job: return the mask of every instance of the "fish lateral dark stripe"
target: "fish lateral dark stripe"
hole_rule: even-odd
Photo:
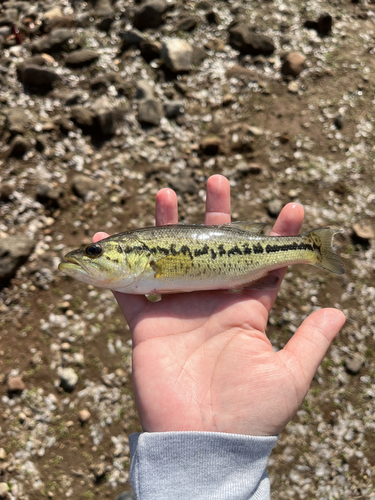
[[[226,250],[224,248],[223,244],[219,244],[221,245],[218,245],[219,255],[220,256],[226,255]]]
[[[180,250],[180,252],[184,254],[185,255],[189,255],[190,258],[193,259],[193,257],[192,253],[190,249],[187,245],[183,245]]]
[[[207,244],[206,243],[202,249],[196,249],[194,252],[194,256],[196,257],[208,254],[209,250],[209,248]]]
[[[237,255],[242,255],[242,251],[240,249],[236,244],[235,246],[229,249],[228,252],[228,257],[232,255],[239,254]]]
[[[253,245],[253,252],[256,254],[260,254],[264,252],[264,250],[262,246],[258,243],[258,244]]]
[[[170,252],[172,255],[176,255],[177,253],[175,246],[175,244],[171,244],[170,248]]]
[[[216,259],[217,255],[214,249],[211,249],[211,257],[214,261]]]
[[[248,255],[252,253],[252,251],[250,247],[249,248],[249,243],[248,245],[247,243],[243,245],[243,249],[242,251],[244,255]]]
[[[157,246],[157,250],[161,253],[163,253],[167,256],[169,255],[170,251],[168,248]]]
[[[302,243],[298,244],[295,242],[291,244],[277,245],[279,244],[272,245],[268,244],[265,248],[266,253],[281,252],[286,251],[307,250],[314,252],[316,246],[305,243]]]

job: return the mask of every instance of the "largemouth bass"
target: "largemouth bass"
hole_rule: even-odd
[[[60,263],[59,268],[63,273],[86,283],[116,291],[132,294],[176,293],[201,290],[226,289],[259,288],[268,280],[264,278],[270,271],[293,264],[303,263],[315,265],[337,274],[345,273],[342,262],[332,248],[332,238],[337,233],[330,228],[316,229],[297,236],[286,236],[276,237],[260,235],[266,224],[243,222],[237,222],[215,226],[193,225],[172,225],[144,228],[116,234],[68,253],[65,257],[67,262]]]

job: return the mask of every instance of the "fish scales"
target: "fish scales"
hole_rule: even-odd
[[[335,232],[329,228],[317,229],[299,236],[277,237],[265,236],[258,234],[265,224],[233,223],[218,226],[171,225],[139,229],[118,234],[69,253],[66,257],[69,262],[60,264],[59,268],[66,273],[88,283],[128,293],[161,293],[216,289],[242,288],[247,287],[273,270],[287,265],[299,263],[313,264],[339,274],[345,271],[338,256],[332,251],[331,244]]]

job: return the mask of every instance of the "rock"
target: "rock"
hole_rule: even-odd
[[[79,421],[83,424],[87,422],[91,417],[91,413],[86,409],[84,409],[79,412]]]
[[[101,186],[100,182],[96,180],[81,174],[78,174],[73,177],[72,182],[72,190],[78,197],[86,200],[91,192],[95,192],[99,190]]]
[[[189,32],[194,30],[198,24],[198,20],[196,16],[190,15],[185,15],[179,19],[175,26],[175,31],[185,31]]]
[[[94,117],[92,135],[100,135],[105,137],[113,135],[116,131],[117,127],[122,120],[126,110],[125,108],[113,108],[110,101],[106,96],[102,96],[95,100],[92,104],[90,110],[94,113]]]
[[[151,82],[147,80],[139,80],[136,85],[135,99],[153,99],[155,95],[154,92],[154,84]]]
[[[363,365],[364,365],[365,361],[364,357],[356,353],[356,354],[351,355],[350,357],[345,360],[345,368],[348,373],[352,375],[354,375],[358,374]]]
[[[99,23],[98,21],[97,25],[96,25],[98,29],[107,33],[111,30],[112,25],[114,24],[115,20],[113,16],[109,17],[107,17],[103,18]]]
[[[8,281],[14,276],[18,268],[24,264],[35,248],[35,241],[28,238],[28,237],[21,235],[16,235],[14,236],[9,236],[6,238],[0,238],[0,285],[4,285]]]
[[[167,9],[167,6],[165,2],[161,0],[147,0],[141,4],[141,5],[136,11],[134,17],[133,23],[134,27],[140,30],[151,29],[155,29],[162,25],[164,21],[164,15]]]
[[[221,20],[219,15],[218,14],[218,13],[213,10],[209,10],[205,15],[205,17],[208,23],[211,24],[218,26],[221,24]]]
[[[8,152],[8,156],[10,157],[21,158],[30,150],[32,146],[30,142],[26,140],[23,136],[19,135],[16,135],[11,142],[10,145]]]
[[[109,16],[113,14],[113,8],[111,4],[110,0],[91,0],[90,4],[91,3],[97,16]]]
[[[317,24],[318,24],[317,29],[318,33],[323,36],[327,35],[331,32],[333,24],[333,19],[331,15],[327,13],[325,13],[320,15]]]
[[[1,461],[5,461],[7,457],[7,456],[6,452],[4,448],[0,448],[0,459]]]
[[[161,119],[164,115],[163,108],[163,104],[159,100],[155,99],[144,99],[139,102],[138,111],[138,121],[143,124],[151,125],[155,125],[155,126],[159,125]]]
[[[176,100],[174,101],[168,101],[164,103],[164,110],[165,116],[169,119],[173,119],[178,117],[185,113],[184,102],[180,100]]]
[[[21,377],[9,377],[7,383],[8,392],[13,394],[14,393],[18,393],[22,392],[25,388],[25,385]]]
[[[233,48],[240,51],[241,54],[249,54],[254,56],[261,55],[269,56],[275,51],[275,47],[272,41],[268,36],[256,33],[253,32],[250,26],[243,22],[239,22],[231,24],[228,29],[230,37],[229,41]]]
[[[78,376],[73,369],[74,368],[67,367],[69,368],[63,368],[61,369],[59,374],[60,378],[60,386],[67,392],[72,392],[76,386],[78,382]]]
[[[295,81],[291,81],[290,83],[289,81],[287,88],[290,93],[298,93],[299,91],[299,83]]]
[[[21,71],[18,73],[19,79],[23,84],[33,87],[37,87],[47,89],[52,88],[53,85],[60,80],[60,77],[54,70],[37,66],[36,65],[24,66]]]
[[[171,39],[163,43],[160,55],[163,60],[166,67],[174,73],[190,71],[193,67],[200,64],[207,55],[205,51],[182,40],[177,38]]]
[[[56,6],[51,9],[45,12],[44,13],[42,17],[43,20],[47,19],[50,20],[57,18],[62,16],[62,12],[59,6]]]
[[[201,139],[200,144],[200,148],[203,153],[207,155],[216,155],[219,151],[222,141],[220,137],[214,135],[210,135]]]
[[[8,484],[5,482],[0,482],[0,499],[5,500],[6,500],[10,498]]]
[[[41,203],[45,206],[49,208],[57,208],[61,207],[61,202],[64,194],[62,189],[59,187],[54,187],[48,184],[39,184],[36,189],[36,200]]]
[[[245,161],[241,161],[235,165],[235,172],[241,176],[245,176],[249,174],[257,174],[261,173],[262,169],[262,168],[259,164],[255,163],[249,163]]]
[[[270,216],[276,218],[279,214],[281,211],[283,207],[283,202],[282,204],[281,200],[276,199],[271,201],[267,204],[267,210]]]
[[[306,59],[303,55],[297,52],[292,52],[287,55],[284,61],[282,66],[281,71],[284,75],[288,75],[296,77],[301,73],[304,68]]]
[[[22,134],[29,128],[33,125],[34,120],[32,115],[23,108],[16,107],[10,109],[5,112],[6,116],[5,128],[13,134]]]
[[[99,76],[91,80],[90,85],[91,89],[94,90],[99,90],[103,89],[104,90],[108,88],[111,85],[119,84],[121,82],[121,78],[119,74],[114,72],[109,72],[107,73]]]
[[[68,49],[68,44],[69,40],[73,38],[74,34],[73,30],[66,28],[58,28],[51,31],[50,34],[38,40],[32,44],[30,48],[32,53],[46,53],[48,54],[57,53]]]
[[[95,112],[88,108],[83,107],[79,106],[73,106],[71,109],[71,118],[78,126],[84,130],[91,129],[94,123],[95,116]]]
[[[123,51],[127,49],[132,46],[137,46],[141,43],[139,42],[146,40],[146,37],[138,30],[133,28],[133,29],[126,30],[119,33],[119,36],[122,40],[122,44],[121,51]]]
[[[0,186],[0,201],[7,202],[9,201],[15,189],[15,187],[13,184],[9,183],[1,183]]]
[[[236,78],[236,79],[248,82],[253,81],[253,82],[257,82],[259,81],[259,77],[257,73],[255,71],[240,65],[236,64],[231,67],[227,69],[225,74],[228,79],[232,78]]]
[[[157,59],[160,57],[160,53],[162,45],[160,42],[152,40],[144,40],[139,43],[139,48],[142,56],[147,62],[151,62],[152,60]]]
[[[65,62],[66,65],[72,67],[76,68],[80,68],[91,64],[97,60],[100,55],[96,51],[89,49],[79,49],[81,50],[76,50],[70,53],[67,58]]]
[[[170,178],[169,183],[174,190],[180,193],[186,193],[192,195],[196,194],[198,191],[198,187],[191,175],[191,172],[187,171],[182,171],[180,175],[176,176]]]
[[[343,128],[344,122],[344,116],[342,114],[338,114],[334,119],[334,124],[337,129],[340,130]]]
[[[373,228],[369,225],[365,225],[357,223],[355,224],[354,224],[352,229],[353,233],[353,237],[359,241],[368,243],[369,241],[370,240],[375,238],[375,234]]]

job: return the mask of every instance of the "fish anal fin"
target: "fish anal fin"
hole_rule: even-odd
[[[183,276],[188,272],[192,265],[192,259],[189,254],[186,254],[182,252],[177,252],[179,253],[172,254],[151,262],[150,265],[155,272],[154,278],[175,278]]]
[[[245,221],[235,221],[237,222],[226,223],[228,224],[223,224],[220,226],[232,227],[232,228],[247,232],[254,234],[260,234],[268,224],[269,223],[264,223]]]
[[[278,288],[281,282],[280,272],[277,270],[270,272],[264,276],[241,286],[242,289],[253,290],[272,290]]]

